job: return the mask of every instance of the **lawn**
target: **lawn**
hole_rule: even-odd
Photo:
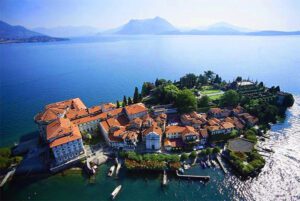
[[[215,89],[211,89],[209,90],[204,90],[200,91],[201,94],[206,95],[217,93],[223,92],[221,90]]]
[[[209,98],[211,101],[218,100],[221,98],[222,94],[217,94],[219,95],[215,95],[209,96]]]

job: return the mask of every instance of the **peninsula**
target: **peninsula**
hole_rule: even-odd
[[[97,166],[105,162],[108,157],[117,157],[117,172],[121,165],[129,170],[153,170],[158,171],[169,170],[178,173],[192,165],[199,163],[203,168],[216,164],[215,160],[219,162],[221,167],[227,172],[223,166],[221,158],[226,159],[237,174],[244,176],[257,175],[265,163],[264,152],[274,151],[259,145],[259,141],[268,138],[267,131],[271,125],[284,119],[286,109],[292,106],[294,102],[292,94],[281,91],[279,86],[266,87],[263,82],[256,82],[238,77],[230,82],[225,82],[220,76],[211,71],[205,71],[204,74],[196,75],[191,73],[182,77],[177,81],[158,79],[154,82],[144,82],[141,91],[136,86],[132,98],[124,96],[123,101],[116,101],[116,103],[104,103],[91,107],[87,107],[80,98],[75,98],[48,104],[38,113],[33,117],[40,134],[38,143],[34,146],[21,144],[10,149],[1,147],[0,154],[0,167],[3,178],[6,173],[27,174],[29,169],[26,165],[26,160],[35,156],[43,161],[36,166],[30,162],[31,175],[40,172],[51,174],[73,167],[84,167],[89,173],[94,174]],[[23,160],[19,155],[26,154]]]

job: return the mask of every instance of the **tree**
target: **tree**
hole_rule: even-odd
[[[138,103],[139,101],[139,94],[138,89],[139,88],[135,87],[133,99],[133,103]]]
[[[236,91],[232,90],[229,90],[227,91],[221,96],[220,101],[220,105],[223,106],[237,106],[239,102],[239,95]]]
[[[127,104],[127,99],[125,95],[123,98],[123,103],[122,104],[124,108]]]
[[[204,75],[209,79],[207,80],[212,80],[214,76],[214,72],[210,70],[206,71],[204,71]]]
[[[116,105],[117,103],[117,108],[120,108],[120,104],[118,100],[117,99]]]
[[[180,90],[174,85],[173,84],[170,84],[166,85],[163,89],[163,94],[164,98],[163,102],[166,103],[171,103],[175,102],[178,94]]]
[[[214,147],[212,152],[215,154],[220,153],[221,149],[218,147]]]
[[[181,160],[183,161],[188,159],[189,157],[190,156],[186,153],[183,153],[181,156]]]
[[[197,100],[194,94],[191,90],[187,89],[184,89],[179,92],[176,99],[175,105],[180,113],[188,113],[196,110],[197,108]]]
[[[200,74],[198,78],[198,82],[203,85],[206,85],[208,82],[208,78],[205,76],[201,74]]]
[[[222,79],[217,73],[216,76],[214,80],[214,83],[219,84],[222,82]]]
[[[241,82],[242,81],[242,77],[240,76],[239,75],[236,79],[237,82]]]
[[[196,151],[192,151],[190,155],[191,158],[196,158],[197,154],[197,152]]]
[[[155,84],[156,88],[157,87],[160,85],[165,84],[168,82],[164,79],[156,79]]]
[[[132,101],[131,97],[128,97],[128,105],[132,105],[133,102]]]
[[[288,94],[284,97],[283,106],[288,107],[289,107],[293,106],[294,102],[294,98],[292,94]]]
[[[144,82],[143,84],[141,93],[142,97],[144,97],[148,95],[149,95],[151,90],[155,88],[153,87],[155,87],[153,83],[148,82]]]
[[[201,97],[198,101],[198,106],[199,108],[208,107],[209,101],[209,97],[205,95]]]
[[[260,82],[258,86],[260,87],[264,87],[264,83],[262,82]]]
[[[184,76],[180,78],[180,86],[181,88],[185,88],[185,87],[189,89],[194,88],[192,87],[196,86],[197,82],[197,76],[195,74],[191,73],[187,74]]]

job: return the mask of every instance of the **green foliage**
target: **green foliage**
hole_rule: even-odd
[[[240,98],[239,99],[239,95],[236,91],[232,90],[229,90],[227,91],[221,96],[220,101],[220,105],[224,107],[225,106],[237,106],[239,102]]]
[[[4,147],[0,148],[0,156],[5,157],[10,157],[11,155],[11,149],[8,147]]]
[[[180,84],[180,88],[186,88],[190,89],[196,86],[197,82],[197,76],[194,74],[190,73],[188,74],[184,75],[186,76],[181,77],[179,82]]]
[[[122,106],[125,107],[127,104],[127,99],[125,95],[123,98]]]
[[[8,168],[10,166],[11,162],[9,158],[7,157],[0,156],[0,170],[4,170]]]
[[[131,97],[128,97],[128,105],[132,105],[133,103]]]
[[[155,84],[156,88],[157,87],[161,85],[165,84],[168,82],[164,79],[156,79]]]
[[[120,103],[117,99],[116,106],[117,104],[117,108],[120,108]]]
[[[294,98],[292,94],[287,94],[284,99],[283,104],[284,107],[292,107],[294,103]]]
[[[197,154],[197,152],[196,151],[192,151],[190,155],[191,158],[196,158]]]
[[[151,90],[155,88],[153,87],[155,87],[153,83],[149,82],[144,82],[143,84],[141,93],[142,97],[144,97],[148,95],[149,95]]]
[[[180,160],[182,160],[183,161],[188,159],[189,158],[189,154],[185,153],[184,152],[181,156]]]
[[[191,90],[185,89],[181,91],[180,91],[177,96],[176,100],[175,105],[180,113],[188,113],[196,110],[197,108],[197,100],[195,96]]]
[[[266,102],[260,101],[256,99],[257,100],[250,100],[250,102],[244,106],[247,111],[253,115],[259,118],[259,121],[264,124],[269,123],[269,122],[276,123],[276,117],[279,113],[279,112],[278,108],[274,105],[270,104]]]
[[[139,92],[137,87],[135,87],[133,99],[133,103],[137,103],[140,102],[140,97]]]
[[[221,152],[221,149],[218,147],[214,147],[213,149],[213,153],[216,154]]]
[[[199,84],[204,85],[206,85],[208,82],[208,78],[205,76],[201,74],[200,74],[198,78],[198,80]]]
[[[240,76],[239,75],[236,79],[237,82],[241,82],[242,81],[242,77]]]

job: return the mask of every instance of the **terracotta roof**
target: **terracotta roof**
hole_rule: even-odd
[[[215,114],[223,112],[222,111],[222,109],[220,108],[211,108],[210,107],[209,112]]]
[[[151,132],[154,132],[158,134],[158,135],[162,135],[163,134],[162,129],[155,124],[153,125],[147,129],[143,131],[142,135],[143,134],[145,136]]]
[[[189,126],[185,126],[185,128],[182,134],[184,135],[189,134],[199,134],[195,131],[194,127]]]
[[[208,120],[208,124],[211,126],[218,125],[220,122],[220,120],[216,118],[212,118]]]
[[[101,105],[101,110],[102,108],[103,112],[115,109],[117,108],[115,104],[111,103],[106,103]]]
[[[79,130],[77,126],[73,126],[72,129],[72,134],[67,136],[61,137],[55,140],[50,143],[50,148],[60,145],[76,140],[81,139],[82,137]]]
[[[145,106],[145,105],[141,103],[137,103],[137,104],[130,105],[125,107],[126,110],[128,115],[131,115],[139,113],[148,111],[148,110]]]
[[[46,130],[47,136],[47,140],[51,140],[49,139],[54,138],[71,133],[72,131],[72,127],[74,127],[74,126],[70,121],[69,119],[64,118],[60,118],[56,120],[48,125],[47,126]]]
[[[56,108],[65,109],[67,108],[80,110],[81,109],[87,109],[83,102],[82,102],[80,98],[73,98],[75,99],[71,99],[58,102],[46,105],[46,109],[55,107]]]
[[[185,129],[185,127],[183,126],[171,125],[173,126],[167,126],[166,128],[166,132],[165,130],[166,134],[171,133],[182,133]]]
[[[172,147],[182,147],[184,144],[182,140],[183,139],[165,139],[164,142],[164,146],[167,147],[167,146]]]
[[[66,117],[70,119],[76,119],[87,116],[89,115],[87,110],[86,109],[82,109],[78,110],[72,109],[73,110],[68,110],[66,114]]]
[[[228,122],[222,122],[221,125],[223,128],[228,129],[234,128],[234,125],[232,123]]]
[[[61,115],[63,115],[65,111],[64,109],[56,108],[49,108],[47,109],[43,112],[39,113],[35,118],[36,121],[42,121],[46,122],[51,121],[56,119]]]
[[[208,136],[208,134],[207,129],[200,129],[200,134],[202,137],[203,138],[207,138]]]
[[[94,106],[90,108],[88,108],[88,111],[90,114],[99,113],[101,112],[101,106]]]

